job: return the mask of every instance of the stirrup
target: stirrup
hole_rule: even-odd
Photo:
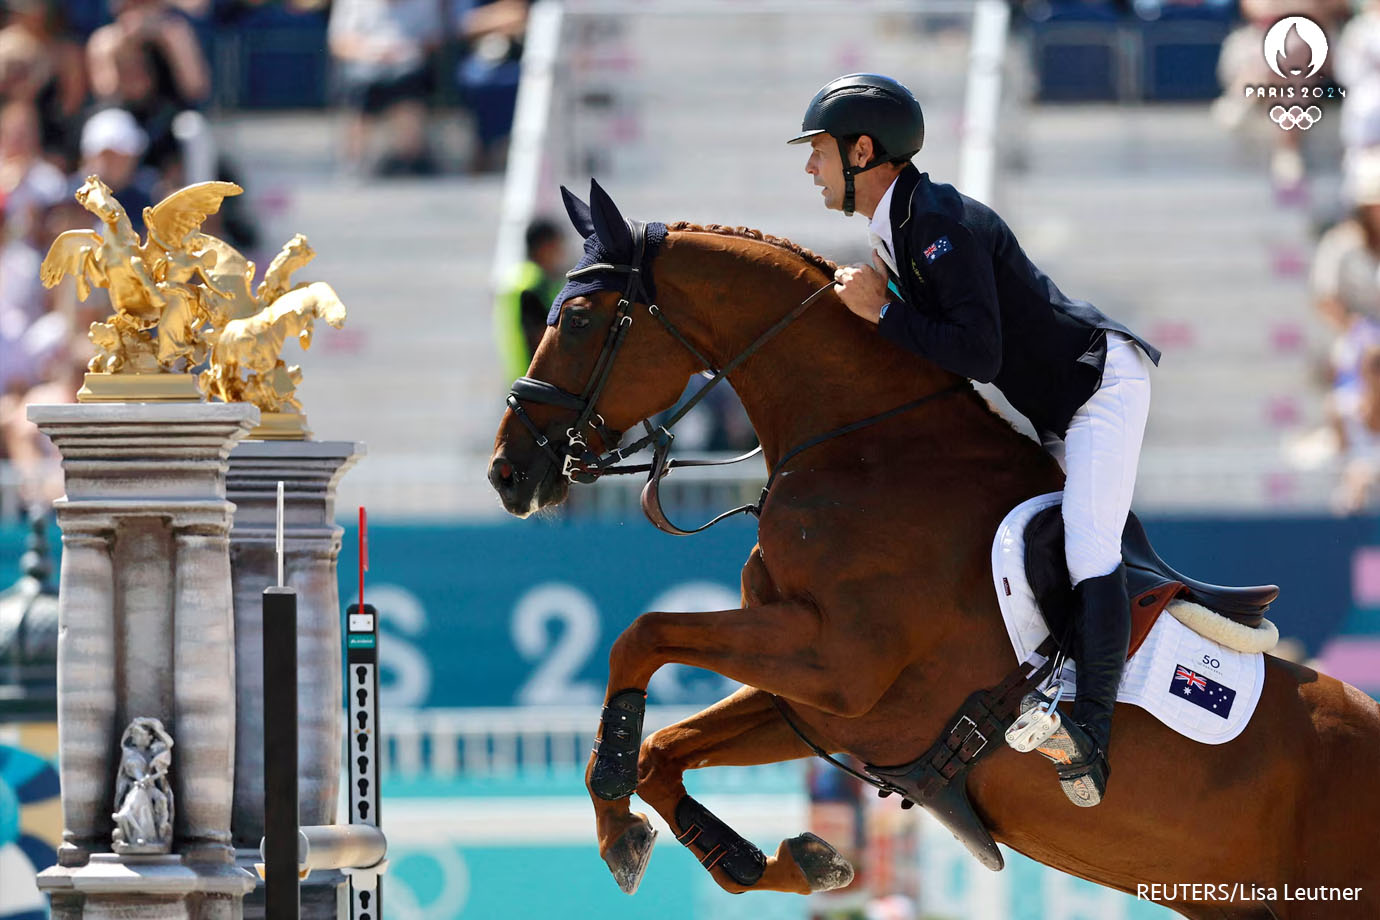
[[[1063,692],[1063,686],[1061,681],[1057,686],[1053,698],[1049,697],[1034,689],[1024,697],[1020,704],[1020,715],[1006,731],[1004,740],[1016,751],[1026,753],[1036,750],[1042,745],[1060,728],[1062,720],[1057,708]]]

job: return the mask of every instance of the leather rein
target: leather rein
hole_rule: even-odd
[[[718,370],[648,298],[641,271],[646,247],[645,223],[627,220],[634,242],[634,257],[630,264],[597,263],[566,273],[569,280],[597,273],[623,274],[628,277],[603,347],[583,391],[577,395],[547,382],[524,376],[514,381],[505,403],[534,438],[537,445],[571,482],[592,483],[604,475],[649,473],[641,495],[641,507],[652,524],[666,533],[683,536],[699,533],[733,515],[744,513],[759,518],[778,472],[799,453],[826,440],[856,431],[965,388],[961,380],[942,389],[883,412],[815,436],[789,449],[771,472],[756,502],[727,510],[700,526],[686,530],[671,522],[662,507],[659,492],[660,481],[675,468],[729,465],[747,460],[763,452],[761,446],[733,458],[720,460],[669,458],[674,436],[671,429],[725,378],[799,317],[835,282],[831,279],[760,335],[728,363]],[[633,307],[644,302],[649,314],[710,373],[709,381],[659,426],[653,427],[649,418],[641,421],[646,433],[634,442],[597,454],[590,448],[584,433],[586,426],[598,434],[603,444],[620,444],[622,433],[609,428],[595,407],[633,322]],[[566,443],[554,446],[523,409],[523,400],[576,411],[576,421],[566,429]],[[650,463],[628,464],[622,461],[650,446],[653,451]]]

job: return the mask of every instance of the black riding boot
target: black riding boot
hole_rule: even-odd
[[[1067,764],[1059,767],[1060,779],[1066,793],[1075,804],[1090,806],[1100,803],[1110,771],[1107,756],[1113,712],[1127,654],[1130,635],[1129,602],[1124,563],[1108,574],[1082,581],[1074,589],[1076,604],[1076,631],[1078,639],[1076,700],[1073,705],[1070,735],[1077,749]]]

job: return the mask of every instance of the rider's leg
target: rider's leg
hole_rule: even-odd
[[[1130,638],[1129,604],[1121,555],[1121,536],[1130,507],[1150,397],[1149,360],[1141,350],[1120,334],[1108,331],[1105,369],[1100,387],[1072,419],[1065,440],[1066,479],[1063,506],[1066,556],[1076,599],[1077,648],[1077,698],[1073,708],[1073,721],[1084,728],[1096,750],[1083,752],[1091,764],[1101,759],[1101,780],[1105,782],[1106,758],[1112,715]],[[1093,801],[1074,799],[1081,804],[1096,804],[1102,790],[1097,788]]]

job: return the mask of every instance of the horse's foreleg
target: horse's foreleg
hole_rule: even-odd
[[[657,731],[643,743],[639,760],[639,796],[655,808],[676,835],[726,891],[737,893],[749,890],[772,890],[804,894],[847,886],[853,878],[853,867],[826,842],[808,833],[783,841],[773,856],[768,857],[688,795],[682,781],[686,770],[717,766],[745,766],[799,759],[812,753],[783,720],[766,693],[746,687],[716,705],[684,721]]]
[[[647,682],[660,666],[674,662],[711,670],[732,679],[838,717],[856,718],[869,712],[907,664],[908,647],[890,636],[864,630],[827,629],[819,610],[804,602],[784,601],[725,611],[697,613],[648,613],[639,617],[615,642],[610,655],[609,690],[589,782],[592,793],[609,800],[629,795],[637,784],[636,761]]]

